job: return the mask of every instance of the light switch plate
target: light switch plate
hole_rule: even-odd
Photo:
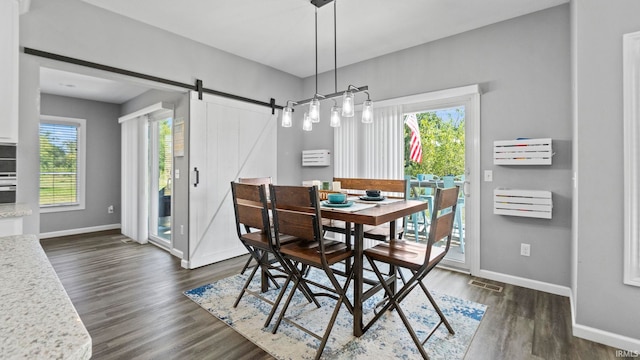
[[[484,173],[484,181],[487,182],[492,182],[493,180],[493,175],[492,170],[485,170]]]

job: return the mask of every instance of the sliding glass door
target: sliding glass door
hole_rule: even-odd
[[[148,231],[150,240],[160,246],[170,248],[171,244],[172,224],[172,170],[173,166],[172,131],[172,117],[159,120],[151,120],[148,127],[149,161],[149,227]]]
[[[465,221],[467,217],[466,213],[464,187],[466,170],[465,131],[466,110],[464,102],[460,102],[431,108],[408,114],[406,118],[415,117],[414,126],[407,126],[405,132],[406,145],[405,154],[405,174],[410,175],[412,179],[412,197],[427,201],[430,207],[434,206],[433,199],[436,188],[459,186],[461,190],[454,221],[453,239],[446,258],[460,268],[467,269],[465,253]],[[430,212],[426,218],[423,213],[413,215],[417,218],[408,224],[410,228],[406,236],[414,238],[418,236],[417,242],[425,242],[429,229]],[[421,148],[418,157],[414,149],[416,146]],[[435,245],[445,247],[445,242],[439,242]]]

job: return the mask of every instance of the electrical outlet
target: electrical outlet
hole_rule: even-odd
[[[109,206],[108,207],[108,213],[110,214],[114,213],[114,207],[115,206],[111,205]]]
[[[493,177],[492,170],[485,170],[484,173],[484,181],[487,182],[491,182],[493,181]]]
[[[521,243],[521,250],[520,255],[525,256],[530,256],[530,244]]]

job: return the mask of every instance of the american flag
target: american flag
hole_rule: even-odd
[[[422,148],[419,128],[416,116],[415,114],[409,114],[405,119],[405,124],[409,127],[411,131],[410,148],[410,160],[420,164],[422,160]]]

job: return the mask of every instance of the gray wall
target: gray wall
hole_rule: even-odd
[[[189,154],[188,149],[185,149],[185,156],[181,157],[174,157],[173,171],[178,170],[181,175],[179,179],[173,179],[172,198],[173,202],[172,227],[173,248],[182,252],[185,260],[188,255],[188,203],[189,181],[188,177],[189,173]],[[131,113],[161,101],[166,101],[174,105],[174,119],[178,119],[182,118],[185,122],[185,144],[188,144],[189,114],[189,102],[188,93],[170,92],[155,90],[150,90],[122,105],[121,110],[121,115]],[[182,225],[185,231],[182,235],[179,229]]]
[[[299,78],[260,64],[126,18],[80,1],[68,0],[47,1],[43,0],[32,0],[30,12],[20,17],[20,45],[116,67],[191,84],[197,79],[202,79],[205,87],[268,102],[270,98],[275,98],[277,104],[282,105],[288,99],[297,99],[302,90],[302,82]],[[50,61],[22,54],[21,58],[19,174],[19,198],[37,208],[38,182],[31,179],[37,172],[38,157],[37,145],[37,116],[32,115],[38,95],[38,63],[50,65]],[[287,164],[287,147],[278,146],[279,165],[285,168],[285,174],[292,166]],[[25,229],[37,234],[39,218],[35,215],[31,225],[25,224]],[[176,207],[177,213],[187,215],[186,200]]]
[[[55,116],[86,119],[86,199],[84,210],[68,211],[49,213],[40,213],[40,233],[44,233],[120,223],[120,126],[117,119],[120,113],[120,105],[47,94],[41,94],[41,114]],[[110,214],[106,211],[109,205],[114,205],[114,213]]]
[[[481,87],[481,168],[494,170],[494,182],[481,182],[481,269],[563,286],[570,286],[571,206],[571,141],[572,137],[571,114],[569,5],[564,5],[514,19],[353,65],[338,69],[338,89],[344,89],[349,84],[368,85],[374,101],[479,83]],[[497,187],[548,190],[553,192],[554,200],[553,219],[546,220],[492,215],[493,189]],[[514,139],[518,137],[553,137],[555,155],[552,166],[494,166],[492,160],[493,140]],[[299,118],[305,109],[297,108],[295,127],[280,130],[293,135],[280,137],[291,148],[297,148],[297,156],[304,149],[326,148],[333,149],[333,133],[327,121],[315,125],[311,133],[302,132]],[[303,168],[297,164],[302,179],[330,179],[333,175],[333,168]],[[333,93],[333,72],[320,75],[319,88],[320,93]],[[305,80],[303,97],[309,97],[314,93],[315,81],[311,76]],[[531,256],[527,258],[519,255],[521,242],[531,243]],[[322,108],[325,120],[330,102],[324,102]]]
[[[574,161],[578,172],[577,199],[578,222],[574,225],[576,282],[574,286],[576,323],[640,339],[640,288],[623,284],[623,156],[622,34],[640,31],[640,2],[633,0],[620,0],[613,3],[594,0],[580,0],[573,3],[574,69],[575,73],[576,99],[574,116],[578,145]]]

